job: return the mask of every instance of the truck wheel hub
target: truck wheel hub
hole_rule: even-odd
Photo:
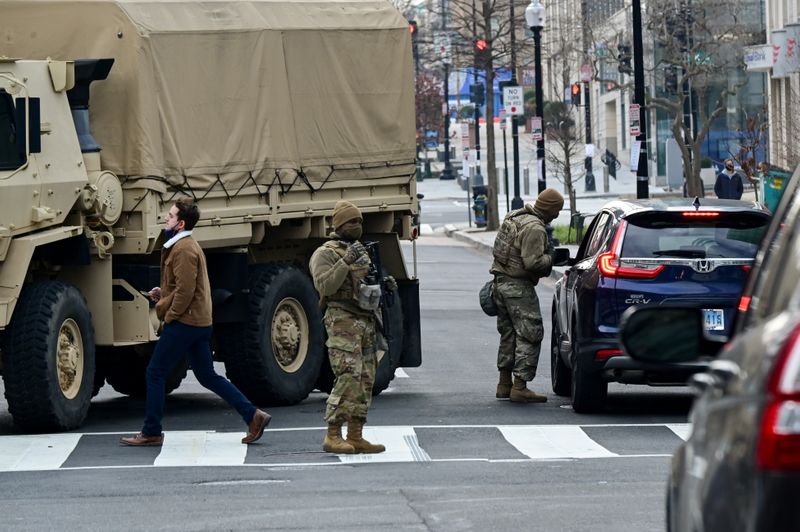
[[[273,351],[276,358],[285,371],[292,372],[300,368],[304,361],[308,345],[308,320],[300,303],[292,298],[286,298],[280,302],[274,314],[272,326],[272,337]]]
[[[64,321],[61,326],[59,332],[56,360],[56,364],[60,389],[67,399],[72,399],[76,397],[81,386],[82,381],[84,360],[83,351],[83,344],[80,329],[75,321],[71,318]]]

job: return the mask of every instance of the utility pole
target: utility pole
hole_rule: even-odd
[[[647,143],[647,112],[645,104],[645,95],[642,32],[642,24],[640,0],[632,0],[633,49],[634,69],[634,100],[639,105],[640,113],[640,134],[636,136],[636,140],[639,144],[640,150],[637,171],[636,190],[638,199],[645,199],[649,197],[649,167]]]
[[[444,168],[440,176],[441,180],[452,180],[454,177],[450,156],[449,128],[450,124],[449,89],[449,68],[451,60],[450,53],[451,53],[450,40],[447,30],[447,0],[441,0],[441,21],[442,39],[444,39],[446,50],[443,58],[444,70],[443,93],[444,91],[444,103],[443,107],[444,111]]]
[[[514,184],[514,197],[511,204],[511,209],[519,209],[523,207],[524,203],[520,195],[519,156],[519,141],[517,116],[512,113],[511,118],[512,144],[513,162]],[[510,5],[509,3],[511,24],[510,23],[511,72],[511,85],[516,86],[517,84],[516,70],[517,66],[516,45],[516,29],[514,5],[514,0],[510,0]]]
[[[480,116],[480,103],[474,102],[474,125],[475,139],[476,171],[473,186],[483,186],[483,178],[480,172],[481,168],[480,157],[480,126],[479,122]],[[475,0],[472,0],[472,26],[473,40],[477,41],[476,13],[475,4]],[[478,66],[476,61],[473,61],[473,86],[478,86]]]
[[[593,172],[593,162],[594,148],[592,144],[591,101],[591,83],[592,72],[591,65],[589,61],[589,50],[592,43],[589,32],[590,22],[590,16],[588,6],[588,0],[583,0],[582,4],[583,44],[585,50],[587,50],[586,62],[581,68],[581,77],[584,82],[585,128],[585,141],[586,149],[585,168],[586,172],[585,179],[585,192],[596,192],[595,178]],[[585,69],[586,65],[590,68]]]

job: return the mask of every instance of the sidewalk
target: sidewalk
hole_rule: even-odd
[[[632,172],[620,169],[617,180],[611,180],[608,193],[600,192],[584,192],[582,182],[576,191],[576,203],[577,211],[587,216],[585,227],[589,224],[593,215],[600,211],[604,204],[614,199],[631,199],[636,197],[636,178]],[[491,254],[497,231],[487,231],[483,228],[469,227],[467,223],[446,225],[445,232],[449,237],[471,244],[482,251]],[[467,202],[467,192],[460,187],[456,180],[429,179],[417,183],[417,192],[424,194],[423,205],[426,199],[449,199]],[[666,190],[661,187],[649,186],[650,198],[680,196],[680,192]],[[551,225],[569,225],[570,219],[569,202]],[[506,213],[506,194],[500,194],[498,198],[498,210],[501,221]],[[742,200],[755,200],[755,192],[749,188],[743,195]],[[564,193],[562,184],[556,180],[548,185]],[[535,203],[536,195],[521,196],[525,203]],[[576,257],[578,245],[566,245],[570,250],[570,257]],[[565,268],[556,266],[552,275],[559,277]],[[602,190],[602,175],[597,187]]]

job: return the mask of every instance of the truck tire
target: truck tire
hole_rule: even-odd
[[[571,393],[571,375],[570,368],[566,365],[561,356],[559,344],[560,342],[560,330],[558,326],[556,313],[553,310],[551,322],[552,323],[550,348],[551,354],[551,383],[553,391],[556,395],[564,397],[569,397]]]
[[[386,307],[385,317],[386,321],[385,327],[388,349],[384,354],[379,353],[378,365],[372,392],[373,396],[377,395],[386,389],[394,378],[395,372],[398,367],[402,355],[403,345],[404,322],[403,318],[402,305],[397,290],[394,294],[394,300],[392,305]]]
[[[146,394],[146,370],[155,347],[155,341],[143,344],[103,348],[98,352],[98,361],[105,374],[106,381],[116,392],[136,398],[144,398]],[[189,366],[188,357],[185,357],[172,371],[167,377],[165,384],[165,393],[168,394],[178,388],[185,377]]]
[[[25,286],[3,340],[3,359],[5,394],[14,422],[25,431],[63,431],[79,427],[87,416],[94,384],[95,360],[94,332],[89,310],[84,298],[76,287],[60,281],[42,281]]]
[[[226,327],[220,331],[220,340],[225,344],[225,365],[228,378],[253,402],[259,405],[292,405],[304,400],[314,388],[325,356],[324,331],[317,293],[309,276],[296,267],[284,265],[266,265],[252,271],[249,304],[249,315],[242,328]]]

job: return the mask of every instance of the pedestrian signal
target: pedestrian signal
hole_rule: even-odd
[[[572,101],[573,105],[577,106],[581,106],[581,83],[576,82],[571,85],[571,93]]]

